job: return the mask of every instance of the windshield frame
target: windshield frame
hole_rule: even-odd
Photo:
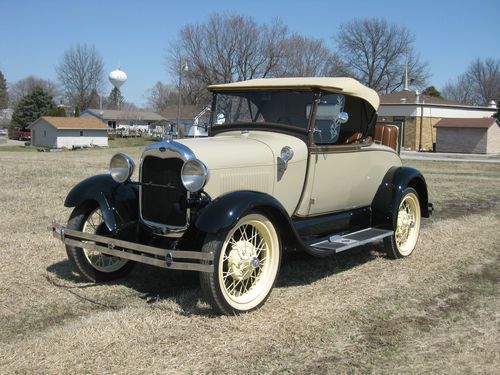
[[[271,131],[284,133],[296,136],[308,143],[312,120],[315,116],[316,106],[316,101],[320,91],[316,89],[306,89],[302,90],[298,89],[271,89],[269,90],[221,90],[213,91],[212,102],[212,107],[208,131],[208,136],[213,136],[220,133],[236,130],[252,130]],[[311,93],[311,103],[312,109],[306,119],[306,126],[305,128],[295,125],[271,122],[254,122],[250,121],[229,123],[227,124],[216,124],[216,118],[217,96],[220,94],[228,95],[242,93],[244,94],[254,92],[290,92]]]

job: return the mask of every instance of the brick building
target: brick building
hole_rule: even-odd
[[[397,123],[402,131],[403,148],[411,150],[432,150],[436,140],[436,128],[434,127],[441,119],[472,119],[489,118],[498,111],[496,106],[485,107],[464,105],[456,102],[430,96],[426,95],[417,95],[414,91],[404,90],[402,91],[380,96],[381,102],[378,114],[379,121],[393,121]]]

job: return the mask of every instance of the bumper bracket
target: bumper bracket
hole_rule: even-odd
[[[68,245],[100,252],[109,255],[131,260],[164,268],[179,270],[185,270],[203,272],[213,272],[214,268],[213,263],[214,257],[214,253],[205,253],[197,251],[192,251],[165,249],[117,239],[80,231],[69,229],[55,221],[53,221],[51,229],[54,237],[58,238],[64,243]]]

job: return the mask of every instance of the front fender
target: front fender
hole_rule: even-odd
[[[193,223],[189,227],[180,240],[179,243],[180,248],[190,249],[195,248],[201,249],[206,239],[207,235],[215,235],[234,226],[244,215],[252,211],[259,211],[269,217],[269,218],[278,231],[284,248],[291,247],[300,248],[300,246],[305,246],[303,242],[295,229],[287,212],[281,203],[274,197],[265,193],[253,191],[235,191],[220,196],[201,209]]]
[[[112,179],[111,175],[107,174],[102,174],[87,178],[76,185],[71,189],[66,198],[64,205],[67,207],[75,207],[87,201],[96,201],[100,206],[106,225],[111,232],[116,234],[122,225],[134,220],[138,220],[138,186],[130,182],[122,183],[118,183]]]
[[[402,197],[403,191],[408,187],[414,188],[418,194],[422,217],[429,217],[428,198],[427,184],[422,174],[416,169],[409,167],[393,167],[388,171],[379,187],[371,205],[372,209],[372,220],[374,226],[382,227],[393,228],[399,203]]]
[[[269,216],[275,226],[279,231],[281,240],[284,247],[297,248],[306,248],[306,246],[295,229],[291,220],[286,210],[278,200],[269,194],[253,191],[235,191],[223,195],[217,198],[208,205],[201,211],[194,224],[197,234],[215,234],[222,230],[228,229],[234,226],[247,212],[258,210]]]
[[[273,197],[265,193],[253,191],[235,191],[223,195],[217,198],[204,208],[196,219],[195,224],[196,228],[201,231],[214,234],[220,231],[231,227],[242,218],[243,215],[250,211],[258,209],[266,210],[288,220],[291,227],[291,222],[285,209],[282,204]]]

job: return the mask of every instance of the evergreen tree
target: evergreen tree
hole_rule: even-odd
[[[47,116],[60,117],[67,117],[66,111],[65,111],[64,107],[60,106],[55,106],[54,108],[46,113]]]
[[[433,86],[429,86],[423,90],[422,94],[427,95],[433,97],[441,98],[442,100],[442,96],[439,90],[438,90]]]
[[[8,108],[9,103],[9,99],[6,80],[2,72],[0,70],[0,110]]]
[[[74,117],[80,117],[80,109],[77,105],[74,110]]]
[[[55,105],[51,96],[46,93],[42,88],[36,87],[31,94],[24,96],[17,104],[12,117],[12,123],[24,129],[25,128],[40,117],[45,115],[54,109]]]
[[[115,87],[115,88],[112,89],[108,98],[108,109],[119,109],[124,100],[124,98],[121,93],[120,89],[119,89]]]

